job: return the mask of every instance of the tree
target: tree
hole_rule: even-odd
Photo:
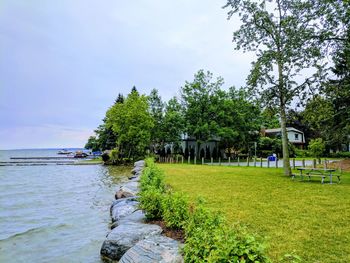
[[[228,0],[226,7],[232,8],[229,12],[229,18],[233,15],[237,13],[242,23],[239,29],[235,31],[233,39],[236,44],[236,49],[243,49],[243,51],[254,51],[257,56],[247,81],[247,85],[264,99],[265,102],[276,105],[279,111],[282,136],[284,175],[291,175],[288,148],[288,140],[286,128],[286,109],[296,95],[304,96],[311,85],[317,78],[320,67],[321,55],[317,28],[321,13],[321,9],[315,9],[313,1],[291,0],[274,0],[268,1],[262,0],[258,1],[248,0]],[[310,75],[302,81],[298,83],[296,79],[300,78],[301,73],[305,69],[314,69],[315,73]]]
[[[223,84],[223,80],[220,76],[217,80],[212,82],[213,74],[209,72],[204,72],[204,70],[200,70],[195,74],[193,82],[186,82],[184,86],[181,89],[182,99],[182,103],[184,111],[184,117],[186,125],[185,129],[188,135],[196,140],[195,154],[199,159],[199,153],[200,145],[217,135],[217,125],[215,121],[216,113],[212,104],[213,100],[212,99]]]
[[[320,158],[324,154],[325,150],[325,144],[321,137],[316,139],[312,139],[309,144],[308,148],[313,157]]]
[[[157,151],[162,147],[164,146],[164,136],[165,136],[163,132],[164,112],[164,103],[163,103],[161,98],[158,93],[158,89],[153,89],[148,97],[149,109],[151,117],[152,115],[154,125],[152,129],[151,130],[151,138],[152,146],[153,150]]]
[[[134,159],[139,158],[143,158],[150,143],[151,136],[151,132],[150,132],[154,125],[153,120],[149,112],[149,106],[147,97],[145,95],[141,95],[136,91],[132,91],[127,97],[124,102],[113,105],[107,112],[107,125],[109,125],[118,136],[117,140],[117,144],[119,151],[123,156]]]
[[[96,136],[90,136],[87,143],[85,144],[84,148],[87,149],[91,149],[93,151],[98,151],[100,148],[98,141],[96,138]]]
[[[185,123],[184,119],[181,105],[176,98],[177,97],[174,97],[170,99],[166,105],[165,110],[163,128],[163,133],[165,136],[165,141],[171,143],[172,143],[176,146],[179,146],[181,139],[181,135],[183,134],[184,130]]]

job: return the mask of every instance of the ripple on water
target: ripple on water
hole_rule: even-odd
[[[129,168],[119,169],[99,166],[26,166],[21,167],[9,166],[0,168],[0,176],[1,180],[0,189],[0,262],[100,262],[99,249],[107,233],[110,220],[108,210],[113,198],[117,183],[131,173]]]

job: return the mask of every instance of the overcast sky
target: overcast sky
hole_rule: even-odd
[[[254,54],[244,54],[235,50],[232,41],[232,33],[238,25],[236,20],[227,20],[227,9],[221,9],[226,1],[198,0],[179,0],[175,1],[155,0],[124,1],[118,0],[63,0],[57,1],[45,0],[0,0],[0,149],[62,147],[83,147],[87,139],[101,122],[108,107],[112,105],[118,93],[128,94],[134,84],[141,93],[149,94],[152,88],[157,88],[164,101],[176,95],[186,80],[191,81],[195,72],[202,68],[225,78],[225,88],[234,85],[238,87],[244,85]]]

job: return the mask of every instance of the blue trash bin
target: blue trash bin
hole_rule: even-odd
[[[276,157],[274,156],[268,156],[268,160],[271,161],[276,161]]]

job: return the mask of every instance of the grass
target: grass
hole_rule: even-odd
[[[350,173],[343,175],[341,184],[320,184],[320,178],[313,178],[311,182],[294,181],[282,175],[282,169],[270,168],[238,167],[175,164],[159,164],[166,174],[166,182],[176,190],[188,194],[192,200],[199,196],[204,197],[207,201],[207,207],[215,211],[222,211],[230,222],[244,224],[250,232],[264,237],[268,246],[267,250],[270,257],[275,262],[285,254],[293,252],[302,257],[303,262],[350,262]]]

